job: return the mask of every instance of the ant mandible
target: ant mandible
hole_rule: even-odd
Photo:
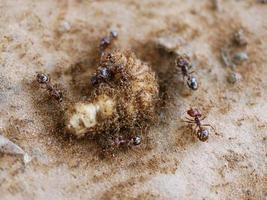
[[[195,72],[193,71],[189,71],[192,67],[192,66],[187,55],[178,55],[176,59],[176,67],[179,68],[183,76],[183,79],[187,78],[187,84],[189,88],[193,90],[197,90],[198,88],[198,83],[196,77],[192,76],[191,74]]]
[[[209,137],[209,133],[208,129],[203,128],[206,127],[210,127],[212,128],[214,132],[216,132],[215,128],[212,125],[208,124],[203,124],[200,122],[206,118],[206,116],[203,117],[200,111],[197,109],[190,108],[187,112],[187,113],[191,118],[186,117],[187,120],[184,120],[184,122],[191,124],[195,124],[194,132],[196,133],[199,140],[203,142],[207,141]]]

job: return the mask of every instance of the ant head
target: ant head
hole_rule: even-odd
[[[94,87],[95,86],[99,83],[99,80],[97,76],[95,75],[91,77],[91,83]]]
[[[202,115],[199,110],[191,108],[187,111],[187,114],[192,117],[201,117]]]
[[[180,67],[188,67],[189,66],[189,62],[187,60],[183,59],[178,59],[176,62],[177,66]]]
[[[177,66],[182,68],[183,67],[188,67],[190,65],[188,56],[186,55],[179,55],[176,60],[176,64]]]
[[[104,48],[108,46],[110,43],[110,39],[107,37],[105,37],[101,39],[100,43],[100,47]]]

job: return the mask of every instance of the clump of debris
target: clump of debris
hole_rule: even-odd
[[[92,84],[94,88],[91,95],[86,102],[78,102],[69,106],[66,112],[66,127],[69,132],[80,138],[87,134],[99,134],[109,132],[112,130],[119,130],[123,128],[134,128],[137,124],[141,124],[145,121],[152,119],[154,115],[155,107],[158,96],[158,87],[156,75],[149,66],[138,59],[135,56],[132,52],[123,52],[116,50],[111,52],[107,52],[101,56],[100,66],[92,78]]]
[[[61,103],[65,114],[64,124],[66,132],[70,133],[78,138],[89,136],[96,138],[103,148],[110,147],[112,148],[124,146],[139,145],[141,141],[140,131],[155,119],[156,106],[159,98],[159,89],[157,77],[155,73],[150,66],[138,59],[133,52],[129,51],[114,50],[111,45],[112,41],[119,35],[114,31],[100,41],[100,61],[99,66],[91,78],[91,82],[92,90],[86,101],[76,102],[68,102],[68,97],[63,103],[63,94],[52,84],[48,75],[40,72],[37,76],[37,81],[43,88],[47,90],[51,97]]]

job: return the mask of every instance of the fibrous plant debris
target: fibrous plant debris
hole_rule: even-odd
[[[105,52],[101,57],[100,65],[92,78],[93,89],[92,94],[87,101],[75,103],[69,107],[66,113],[66,125],[67,131],[80,138],[87,134],[91,135],[105,133],[109,133],[113,135],[124,129],[134,129],[136,126],[141,127],[154,117],[155,107],[158,97],[158,85],[156,75],[149,66],[141,61],[131,52],[121,52],[116,50],[111,52]]]
[[[0,153],[14,155],[22,156],[23,160],[25,164],[29,163],[31,161],[31,157],[20,147],[5,137],[1,135],[0,136]]]

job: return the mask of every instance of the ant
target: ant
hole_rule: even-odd
[[[215,128],[209,124],[203,124],[200,122],[206,118],[206,116],[204,117],[203,118],[201,112],[197,109],[190,108],[187,112],[188,115],[194,119],[188,118],[186,117],[187,120],[183,121],[190,124],[194,124],[196,125],[194,130],[197,135],[198,139],[203,142],[207,141],[207,140],[209,136],[209,131],[203,127],[210,127],[212,128],[214,132],[216,132]]]
[[[91,83],[94,87],[95,86],[103,82],[108,83],[115,80],[119,81],[119,84],[127,83],[129,78],[129,75],[126,73],[125,68],[123,65],[118,65],[114,64],[114,58],[112,54],[110,53],[104,53],[102,58],[103,59],[100,64],[101,66],[99,70],[91,77]]]
[[[50,94],[53,98],[60,102],[62,102],[63,98],[63,95],[61,91],[55,88],[55,86],[51,84],[50,79],[48,75],[43,73],[38,73],[36,78],[38,83],[43,86],[45,87],[45,88]]]
[[[198,83],[196,77],[190,75],[195,72],[193,71],[188,71],[192,68],[192,64],[191,64],[187,55],[178,55],[176,61],[176,67],[179,68],[183,76],[183,79],[187,78],[187,84],[189,88],[193,90],[197,90],[198,88]]]
[[[123,139],[123,137],[121,136],[119,136],[114,139],[109,140],[109,142],[108,146],[103,147],[102,150],[103,156],[108,155],[112,155],[110,156],[115,157],[115,153],[114,155],[115,150],[119,149],[120,148],[125,148],[133,146],[137,146],[141,144],[142,141],[140,136],[135,136],[128,139]]]
[[[120,136],[116,138],[115,138],[112,143],[111,145],[117,147],[128,146],[126,147],[131,146],[133,146],[131,145],[137,146],[141,144],[141,137],[139,136],[135,136],[128,139],[124,139]]]
[[[99,46],[100,51],[101,53],[105,51],[107,48],[112,42],[112,41],[118,37],[118,33],[115,31],[111,31],[109,35],[110,36],[107,36],[101,39]]]

